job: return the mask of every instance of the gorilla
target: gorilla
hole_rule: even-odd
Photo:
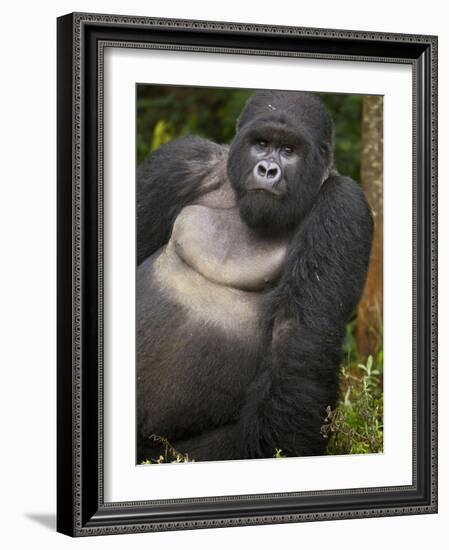
[[[333,163],[333,120],[317,96],[307,92],[259,91],[249,99],[237,121],[235,137],[230,146],[220,145],[199,137],[181,137],[151,153],[137,169],[137,276],[136,280],[137,434],[137,460],[156,458],[162,453],[154,435],[167,439],[176,450],[197,461],[260,458],[272,458],[278,448],[287,456],[324,455],[325,441],[320,432],[328,406],[335,407],[337,396],[337,378],[345,327],[361,295],[367,271],[372,237],[372,215],[360,186],[349,178],[339,175]]]

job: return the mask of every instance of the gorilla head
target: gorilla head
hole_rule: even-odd
[[[237,124],[237,133],[229,151],[228,175],[237,195],[240,214],[247,225],[259,232],[279,233],[288,232],[296,226],[311,207],[321,185],[333,168],[333,126],[331,117],[319,99],[311,94],[302,92],[262,91],[252,96],[242,111]]]

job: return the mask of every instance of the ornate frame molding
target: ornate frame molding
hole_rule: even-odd
[[[58,444],[58,531],[75,536],[218,527],[428,513],[437,512],[437,38],[433,36],[276,26],[77,13],[58,18]],[[411,64],[413,68],[413,188],[414,198],[413,241],[413,332],[414,336],[413,387],[414,404],[413,441],[413,482],[412,486],[300,493],[292,493],[159,501],[104,503],[102,475],[103,305],[103,167],[102,133],[103,129],[103,58],[104,46],[146,48],[237,54],[288,56]],[[289,500],[298,510],[293,512],[262,513],[258,501],[266,506],[276,500]],[[84,420],[87,410],[98,415],[95,430],[87,428]],[[96,303],[96,319],[86,314],[86,302],[94,299]],[[86,121],[85,110],[95,102],[96,121]],[[208,516],[207,505],[221,503],[222,513]],[[95,246],[89,249],[84,238],[86,232],[95,237]],[[86,201],[96,205],[95,212],[86,213]],[[85,331],[96,323],[95,340]],[[172,505],[172,512],[164,515],[159,508]],[[262,36],[267,47],[255,47]],[[177,31],[183,33],[183,42],[177,43]],[[429,401],[427,407],[422,402],[423,390]],[[162,31],[154,41],[151,31]],[[139,36],[134,40],[129,39],[137,29]],[[87,373],[87,363],[95,367]],[[307,500],[315,503],[307,509]],[[68,138],[67,126],[73,130]],[[142,33],[149,37],[142,42]]]

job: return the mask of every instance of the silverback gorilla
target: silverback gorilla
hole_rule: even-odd
[[[353,312],[364,286],[372,238],[372,217],[360,186],[335,170],[333,156],[333,122],[318,97],[310,93],[265,91],[253,94],[237,121],[236,136],[230,146],[219,145],[198,137],[181,137],[150,154],[138,168],[137,177],[137,423],[137,461],[161,455],[153,434],[166,438],[176,449],[197,461],[273,457],[277,448],[288,456],[322,455],[326,446],[320,432],[327,406],[335,407],[340,351],[346,323]]]

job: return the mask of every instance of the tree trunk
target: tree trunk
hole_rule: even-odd
[[[370,355],[376,356],[377,351],[381,348],[383,336],[383,96],[365,96],[363,102],[362,128],[361,167],[361,183],[373,213],[374,225],[374,234],[368,274],[362,298],[358,306],[356,336],[357,348],[361,358],[365,360]]]

